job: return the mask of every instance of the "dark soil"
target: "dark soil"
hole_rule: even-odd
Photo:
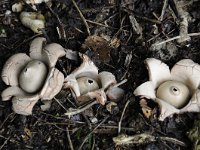
[[[165,149],[178,149],[185,150],[192,149],[192,142],[187,138],[186,134],[193,125],[194,120],[199,119],[200,114],[187,113],[167,118],[162,122],[157,120],[157,116],[146,119],[141,110],[137,99],[133,94],[134,89],[142,83],[148,80],[148,73],[144,63],[144,59],[153,57],[161,60],[171,67],[178,61],[184,58],[188,58],[200,64],[200,40],[199,36],[192,37],[190,41],[180,44],[175,41],[170,42],[178,49],[174,55],[170,54],[168,49],[163,49],[156,51],[151,51],[151,45],[157,41],[165,40],[179,35],[179,27],[170,10],[169,5],[173,10],[173,0],[169,0],[163,21],[159,22],[157,17],[159,17],[162,11],[164,1],[156,0],[120,0],[93,0],[77,1],[77,5],[84,15],[85,19],[89,20],[88,24],[92,35],[106,36],[120,40],[120,45],[111,48],[109,61],[106,62],[97,56],[97,52],[83,46],[88,34],[85,26],[73,4],[70,0],[55,0],[51,5],[52,12],[44,3],[37,5],[37,9],[45,15],[46,21],[46,26],[42,36],[46,37],[49,42],[55,42],[60,44],[65,48],[88,54],[98,67],[100,71],[110,71],[115,75],[118,81],[125,78],[129,80],[122,87],[125,91],[125,96],[118,104],[119,109],[115,113],[111,114],[106,110],[105,106],[97,105],[92,107],[93,112],[98,121],[95,123],[91,123],[87,115],[79,114],[69,118],[63,115],[66,111],[54,100],[49,111],[43,112],[40,109],[41,102],[37,103],[31,116],[24,116],[13,113],[12,108],[12,103],[9,101],[4,102],[0,99],[0,149],[33,149],[37,150],[52,149],[70,149],[68,137],[68,130],[74,149],[79,149],[85,137],[89,138],[84,144],[81,149],[104,149],[108,150],[115,149],[152,149],[156,150]],[[30,42],[36,37],[41,35],[34,34],[31,30],[23,26],[19,19],[19,13],[12,12],[10,16],[5,16],[6,10],[11,10],[11,6],[17,1],[4,0],[0,0],[0,32],[5,29],[6,37],[0,37],[0,71],[8,58],[14,54],[19,53],[28,53]],[[132,135],[142,133],[149,133],[157,137],[162,136],[172,137],[185,143],[185,147],[175,143],[158,140],[155,142],[117,146],[113,143],[112,138],[118,136],[118,123],[127,100],[131,100],[122,119],[122,129],[121,133]],[[192,19],[189,25],[189,33],[195,33],[200,31],[200,1],[194,0],[188,6],[188,11]],[[65,58],[61,58],[56,66],[61,70],[66,69],[68,74],[81,63],[77,62]],[[74,107],[71,103],[75,103],[69,91],[62,92],[57,95],[64,108]],[[129,17],[130,15],[134,15],[137,21],[142,28],[142,33],[141,38],[133,29]],[[60,39],[56,29],[61,24],[66,34],[66,38]],[[0,90],[2,91],[7,87],[0,79]],[[33,11],[29,5],[25,5],[24,11]],[[126,61],[127,56],[132,56],[129,64]],[[154,24],[158,29],[158,33],[154,34]],[[159,115],[159,110],[157,104],[155,106]],[[103,124],[98,125],[106,118]],[[58,18],[59,18],[62,24],[59,23]],[[105,28],[105,23],[109,26]],[[94,22],[102,23],[99,25]],[[93,129],[99,125],[95,130]]]

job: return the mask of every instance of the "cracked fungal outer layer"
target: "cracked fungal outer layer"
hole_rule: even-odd
[[[79,54],[83,61],[82,64],[69,75],[65,78],[64,83],[64,88],[70,88],[74,97],[80,105],[92,99],[94,99],[100,103],[100,104],[105,105],[106,100],[108,95],[109,99],[114,101],[118,100],[122,98],[124,94],[124,90],[120,89],[122,88],[117,87],[117,82],[114,75],[112,73],[105,71],[98,73],[98,69],[95,65],[89,58],[88,56],[84,54]]]
[[[42,37],[39,37],[34,39],[31,43],[30,48],[30,57],[24,53],[19,53],[14,55],[8,59],[3,68],[2,75],[2,79],[9,87],[3,91],[1,95],[3,101],[12,100],[13,109],[16,113],[24,115],[31,115],[33,107],[40,98],[44,104],[40,107],[43,109],[47,109],[50,107],[51,99],[61,90],[63,83],[64,79],[64,75],[57,69],[55,67],[58,58],[64,56],[65,54],[64,48],[60,45],[55,43],[46,44],[46,39]],[[40,85],[39,82],[44,83]],[[30,89],[26,89],[29,87]]]
[[[153,58],[149,58],[145,60],[149,75],[149,81],[145,82],[135,89],[134,94],[136,96],[145,97],[154,100],[159,104],[161,112],[159,118],[160,120],[164,120],[165,118],[174,114],[175,113],[180,114],[178,113],[191,112],[200,112],[200,90],[198,89],[200,82],[200,65],[196,63],[189,59],[183,59],[176,63],[170,71],[168,66],[164,63],[159,60]],[[179,99],[180,93],[183,97]],[[171,95],[164,95],[166,94],[173,94]],[[179,102],[175,100],[177,100],[182,100]]]

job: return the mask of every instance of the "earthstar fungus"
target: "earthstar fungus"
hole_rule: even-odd
[[[55,67],[58,58],[64,56],[65,54],[64,48],[60,45],[56,43],[46,44],[46,38],[39,37],[34,39],[31,43],[30,48],[30,57],[24,53],[19,53],[14,55],[8,59],[3,68],[2,75],[2,79],[5,83],[5,84],[10,86],[2,92],[1,96],[3,101],[12,100],[13,109],[16,113],[24,115],[31,115],[33,107],[40,98],[45,105],[40,106],[42,109],[46,109],[50,106],[51,100],[61,89],[63,84],[64,79],[64,75],[57,69]]]
[[[177,114],[187,112],[200,112],[200,90],[198,89],[200,82],[200,65],[196,63],[189,59],[183,59],[176,63],[170,71],[168,66],[164,63],[159,60],[153,58],[149,58],[145,60],[149,75],[149,81],[146,82],[137,87],[134,92],[135,96],[139,96],[154,100],[159,104],[161,113],[160,114],[159,119],[162,120],[171,115],[177,113]]]
[[[119,99],[123,97],[124,92],[121,88],[117,87],[117,82],[114,75],[112,73],[105,71],[98,73],[98,69],[95,65],[89,58],[88,56],[84,54],[80,54],[81,59],[83,60],[82,64],[69,75],[65,78],[64,83],[64,88],[70,88],[72,92],[74,97],[77,101],[80,104],[84,103],[92,99],[96,99],[96,101],[103,105],[104,105],[107,100],[107,95],[110,100],[114,100],[114,101]]]

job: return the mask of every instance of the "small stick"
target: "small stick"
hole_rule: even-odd
[[[128,100],[125,105],[121,116],[120,120],[118,124],[118,133],[122,132],[121,131],[121,125],[124,114],[127,107],[130,102],[129,100]]]
[[[180,43],[187,41],[190,41],[190,36],[188,36],[188,29],[190,17],[189,13],[182,7],[184,6],[180,6],[180,1],[176,0],[173,0],[174,3],[177,11],[178,12],[178,16],[180,20],[179,27],[179,32],[180,38],[178,38],[177,42]]]
[[[180,34],[179,36],[176,36],[172,38],[166,40],[156,44],[153,44],[156,46],[161,45],[168,42],[181,38]],[[199,36],[200,34],[200,32],[196,33],[189,33],[188,36]]]
[[[67,128],[66,126],[67,137],[69,144],[71,150],[75,150],[74,149],[71,139],[69,132],[68,126]]]
[[[163,6],[160,18],[160,19],[158,20],[163,21],[164,14],[166,10],[168,2],[168,0],[165,0]]]
[[[74,0],[71,0],[73,4],[79,13],[80,16],[83,22],[86,27],[88,34],[89,35],[91,35],[90,30],[88,24],[81,11]]]
[[[63,106],[59,100],[60,99],[58,99],[54,97],[54,99],[61,107],[67,111],[67,109]]]
[[[0,126],[0,130],[2,128],[5,123],[9,118],[9,117],[13,115],[13,117],[15,117],[15,113],[13,112],[11,113],[6,117],[4,121],[3,120],[1,125]]]
[[[6,139],[2,145],[1,144],[0,150],[2,150],[5,145],[7,144],[11,137],[10,137]]]
[[[185,143],[174,138],[168,137],[157,137],[164,141],[167,141],[181,146],[186,146]]]
[[[120,82],[114,85],[113,87],[117,87],[127,82],[129,80],[125,79]]]
[[[174,144],[176,144],[182,146],[186,146],[185,143],[174,138],[168,137],[164,137],[154,136],[148,133],[140,133],[142,134],[129,135],[131,136],[124,134],[118,135],[118,136],[113,138],[114,143],[117,145],[121,145],[136,144],[141,144],[154,142],[160,140],[173,143]]]
[[[102,124],[110,117],[108,116],[105,118],[93,129],[84,139],[78,150],[82,150],[82,148],[84,144],[88,139],[91,134]]]
[[[82,112],[89,108],[95,104],[99,103],[96,101],[94,101],[84,107],[79,109],[80,108],[76,109],[75,109],[71,111],[66,112],[64,115],[70,116],[81,113]]]
[[[93,144],[91,150],[94,150],[95,148],[95,133],[93,136]]]
[[[62,39],[66,40],[66,34],[64,29],[64,25],[61,21],[59,17],[52,9],[49,5],[48,3],[45,3],[51,12],[56,18],[58,21],[59,25],[60,26],[56,28],[60,39],[64,38]]]

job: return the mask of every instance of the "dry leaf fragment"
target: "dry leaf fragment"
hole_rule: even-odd
[[[152,114],[152,109],[147,105],[147,101],[145,99],[141,99],[140,101],[140,105],[142,109],[142,111],[146,118],[150,118],[150,117]]]
[[[94,51],[99,57],[99,58],[102,62],[106,63],[110,61],[110,54],[111,48],[108,41],[107,41],[103,38],[99,36],[95,35],[91,35],[93,36],[88,36],[84,43],[86,47],[88,47]]]

